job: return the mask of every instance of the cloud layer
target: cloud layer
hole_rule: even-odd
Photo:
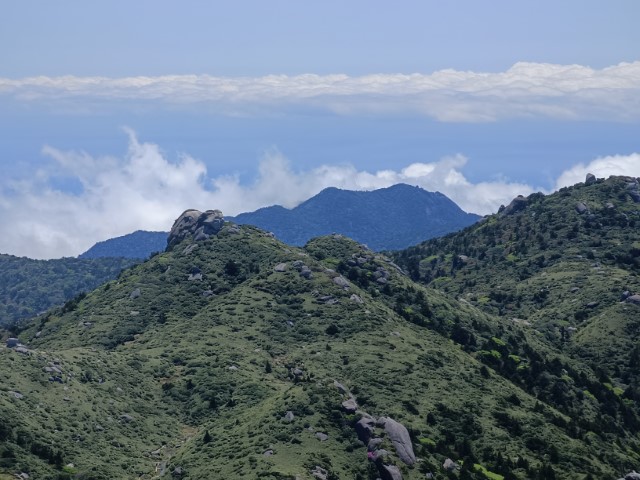
[[[22,102],[38,102],[56,108],[95,110],[117,108],[118,102],[145,105],[149,108],[172,107],[206,109],[230,115],[270,114],[297,109],[325,110],[341,115],[364,114],[416,114],[448,122],[483,122],[517,118],[591,119],[606,120],[640,120],[640,61],[631,63],[624,63],[598,70],[579,65],[561,65],[520,62],[504,72],[489,73],[449,70],[443,70],[428,74],[377,74],[355,77],[344,75],[272,75],[261,77],[216,77],[208,75],[192,75],[112,78],[104,77],[34,77],[19,79],[0,78],[0,95]]]
[[[259,163],[257,175],[251,183],[244,183],[236,176],[207,177],[206,164],[187,155],[172,161],[166,158],[156,144],[139,142],[134,133],[129,131],[129,149],[123,158],[92,156],[84,152],[70,151],[64,152],[47,146],[42,150],[51,160],[48,167],[41,168],[31,179],[12,182],[0,187],[0,223],[6,226],[0,239],[0,252],[39,258],[52,258],[77,255],[98,241],[132,232],[138,229],[167,231],[176,217],[186,208],[210,209],[219,207],[227,216],[275,204],[292,207],[329,186],[360,190],[380,188],[403,182],[446,194],[466,210],[483,214],[492,212],[516,196],[542,190],[530,185],[502,180],[473,184],[462,173],[468,160],[460,154],[428,163],[414,163],[399,170],[361,171],[349,165],[336,166],[326,165],[307,171],[295,171],[284,156],[277,151],[268,152]],[[640,153],[627,156],[606,157],[569,169],[559,177],[556,187],[582,181],[588,171],[603,177],[613,174],[640,175]],[[76,189],[56,187],[61,184],[74,184]]]

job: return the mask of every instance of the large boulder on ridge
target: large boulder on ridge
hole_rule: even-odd
[[[204,212],[193,209],[189,209],[182,213],[174,223],[169,234],[167,241],[167,250],[171,249],[186,238],[190,237],[197,241],[203,241],[216,234],[221,230],[224,225],[224,216],[220,210],[208,210]]]
[[[405,426],[389,417],[380,417],[377,422],[378,425],[384,427],[386,435],[392,442],[400,459],[405,463],[412,466],[416,461],[416,459],[409,433]]]

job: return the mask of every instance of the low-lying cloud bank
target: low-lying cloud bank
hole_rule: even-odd
[[[330,186],[358,190],[368,190],[385,187],[402,182],[444,193],[467,211],[484,214],[493,212],[516,196],[544,190],[527,184],[505,181],[471,183],[462,173],[467,160],[463,155],[446,157],[432,163],[414,163],[399,170],[361,171],[349,165],[338,166],[326,165],[307,171],[295,171],[282,154],[276,151],[270,152],[260,161],[256,178],[251,183],[244,183],[236,176],[209,177],[204,163],[186,155],[173,162],[164,157],[158,145],[139,142],[133,132],[129,131],[129,149],[124,158],[95,157],[83,152],[64,152],[47,146],[42,151],[52,159],[50,166],[40,170],[29,180],[14,181],[0,186],[0,223],[6,227],[0,237],[0,252],[35,258],[52,258],[77,255],[98,241],[132,232],[138,229],[167,231],[176,217],[187,208],[209,209],[218,207],[228,216],[275,204],[292,207]],[[599,158],[585,165],[577,165],[560,175],[555,188],[582,181],[588,171],[602,178],[614,174],[640,176],[640,154]],[[66,179],[81,185],[75,193],[54,186]]]
[[[341,115],[364,114],[417,114],[447,122],[483,122],[517,118],[548,118],[568,120],[640,120],[640,61],[623,63],[598,70],[579,65],[562,65],[519,62],[504,72],[492,73],[461,71],[447,69],[428,74],[374,74],[362,76],[304,74],[295,76],[275,75],[260,77],[217,77],[209,75],[173,75],[150,77],[33,77],[18,79],[0,78],[0,95],[22,102],[42,104],[54,108],[81,112],[84,107],[91,112],[116,108],[119,103],[144,105],[149,108],[179,107],[213,111],[230,115],[270,114],[296,109],[328,111]]]

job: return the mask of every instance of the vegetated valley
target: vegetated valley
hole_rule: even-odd
[[[186,211],[172,228],[168,250],[124,271],[118,278],[83,296],[38,316],[3,337],[8,346],[0,348],[0,470],[5,477],[103,479],[126,478],[247,479],[616,479],[640,467],[640,439],[637,326],[640,315],[640,208],[637,179],[613,177],[605,181],[593,179],[547,196],[537,194],[515,200],[509,207],[462,231],[406,250],[382,255],[338,234],[316,238],[301,248],[288,246],[257,228],[224,222],[219,212]]]

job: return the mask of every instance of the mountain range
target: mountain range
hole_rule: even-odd
[[[312,238],[333,233],[340,233],[366,245],[374,251],[403,249],[430,238],[437,237],[459,230],[478,221],[480,216],[462,211],[456,204],[443,194],[404,184],[397,185],[372,191],[351,191],[330,187],[292,209],[274,206],[228,218],[237,224],[249,224],[274,233],[277,238],[290,245],[301,246]]]
[[[173,224],[166,251],[123,271],[119,278],[23,324],[0,350],[1,389],[0,402],[0,472],[34,478],[331,479],[617,479],[640,467],[637,325],[640,311],[638,179],[616,177],[591,180],[546,196],[538,194],[518,198],[500,212],[458,232],[386,256],[337,233],[316,238],[298,249],[255,227],[225,222],[220,211],[187,211]]]
[[[294,208],[288,209],[281,206],[272,206],[226,218],[236,223],[253,225],[274,233],[277,238],[290,245],[301,246],[312,238],[333,233],[340,233],[365,244],[374,250],[395,250],[408,247],[430,238],[441,236],[468,226],[479,220],[480,216],[462,211],[455,203],[439,192],[431,192],[404,184],[398,184],[391,187],[370,191],[353,191],[328,188]],[[78,258],[119,257],[145,259],[152,253],[165,250],[167,232],[137,231],[131,234],[99,242]]]

